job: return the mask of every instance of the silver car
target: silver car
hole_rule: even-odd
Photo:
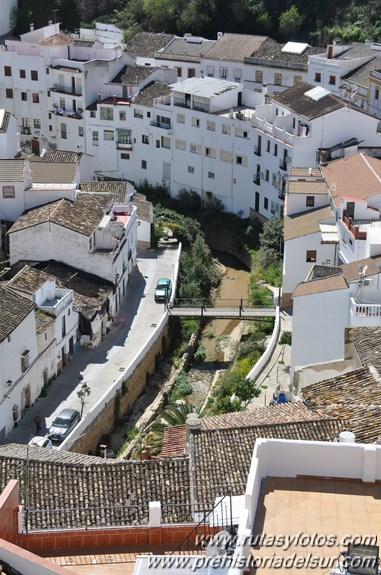
[[[47,436],[53,441],[58,442],[62,442],[70,433],[79,422],[81,417],[78,411],[71,409],[63,409],[55,419],[50,427]]]

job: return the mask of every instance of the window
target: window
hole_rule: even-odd
[[[231,133],[231,126],[229,125],[223,124],[222,127],[222,133],[228,135],[232,134]]]
[[[242,70],[238,68],[234,68],[233,71],[234,80],[237,82],[240,82],[242,75]]]
[[[306,262],[316,262],[316,258],[317,254],[316,250],[307,250],[306,253]]]
[[[114,130],[104,130],[104,140],[107,141],[114,141]]]
[[[91,110],[90,113],[90,118],[96,118],[96,112],[95,110]]]
[[[147,169],[147,162],[146,160],[142,160],[141,163],[141,168],[145,170]]]
[[[186,151],[186,141],[178,139],[176,139],[175,142],[175,148],[184,151]]]
[[[306,207],[314,207],[314,200],[315,200],[314,196],[306,196]]]
[[[33,121],[33,127],[36,129],[40,129],[41,127],[40,119],[38,118],[34,118]]]
[[[48,89],[47,93],[47,97],[50,97],[50,92]]]
[[[62,338],[65,337],[66,333],[66,316],[63,316],[61,319],[61,328]]]
[[[315,74],[315,82],[321,82],[321,73],[317,72]]]
[[[147,114],[147,118],[151,118],[151,112],[149,111],[148,110],[146,116]]]
[[[220,70],[220,76],[222,79],[226,79],[227,77],[228,69],[226,67],[222,67]]]
[[[63,139],[67,139],[67,131],[66,124],[62,123],[60,124],[60,128],[61,138]]]
[[[20,78],[21,78],[25,79],[26,77],[26,73],[25,69],[20,69],[19,74],[20,74]]]
[[[246,168],[248,164],[248,161],[247,156],[237,155],[236,158],[236,164],[245,166]]]
[[[194,167],[192,166],[188,166],[187,169],[188,173],[194,174]]]
[[[274,73],[274,85],[282,86],[282,74],[280,73]]]
[[[156,148],[160,148],[160,140],[156,140]]]
[[[379,98],[379,88],[375,88],[375,100],[378,100]]]
[[[98,146],[99,144],[99,135],[98,131],[93,131],[92,134],[92,140],[93,146]]]
[[[122,110],[124,111],[119,111],[119,120],[121,121],[125,121],[126,119],[126,111]]]
[[[256,72],[255,70],[255,82],[259,83],[263,83],[263,71],[261,71],[257,70]]]
[[[15,198],[15,186],[5,185],[3,187],[2,185],[3,194],[3,198]]]
[[[161,147],[167,149],[171,149],[171,139],[168,137],[161,136]]]
[[[23,101],[27,101],[27,93],[25,92],[21,92],[21,100]]]
[[[215,131],[215,122],[210,120],[208,120],[207,123],[207,130],[214,131]]]
[[[13,89],[9,88],[6,88],[6,98],[12,99],[13,97]]]
[[[31,80],[34,81],[38,81],[38,71],[34,70],[32,70],[31,73]]]
[[[208,177],[209,179],[213,179],[215,178],[215,174],[212,172],[208,171]]]
[[[39,103],[39,94],[37,93],[32,93],[32,102],[35,103]]]
[[[267,140],[266,150],[269,154],[270,152],[270,140]]]
[[[213,77],[214,75],[215,70],[214,66],[210,65],[207,65],[206,68],[206,75],[209,77]]]
[[[176,67],[177,77],[181,77],[182,75],[182,68],[180,67]]]
[[[149,136],[147,135],[142,135],[142,143],[145,144],[149,144]]]
[[[192,153],[201,154],[201,146],[199,144],[195,144],[191,143],[190,146],[190,152]]]
[[[297,83],[302,81],[302,77],[298,75],[295,75],[294,78],[294,84],[298,84]]]
[[[52,125],[49,125],[48,130],[49,128],[49,132],[52,132]]]
[[[193,127],[200,127],[200,122],[199,118],[192,117],[192,121],[191,122]]]
[[[12,66],[4,66],[4,76],[12,76],[11,67]]]
[[[231,152],[223,150],[220,150],[220,159],[221,161],[232,162],[233,158],[233,154]]]
[[[177,123],[185,124],[185,115],[183,114],[177,114]]]
[[[130,154],[126,153],[121,153],[121,159],[129,160],[130,158]]]
[[[134,109],[134,117],[136,118],[143,119],[144,115],[143,117],[143,112],[142,110]]]
[[[59,101],[59,107],[63,109],[64,110],[66,109],[65,102],[65,98],[60,98]]]
[[[264,198],[263,206],[265,210],[268,210],[268,199],[269,198],[265,197]]]
[[[330,75],[329,78],[329,84],[331,85],[335,85],[336,83],[336,77],[334,75]]]
[[[248,132],[245,130],[241,128],[236,128],[235,131],[235,135],[238,137],[244,138],[248,138]],[[260,148],[262,147],[258,144],[257,147],[257,151],[261,152]]]
[[[205,147],[205,156],[213,158],[216,158],[216,150],[213,148],[209,147]]]
[[[265,171],[265,179],[268,183],[269,181],[269,171],[267,168]]]
[[[78,135],[79,137],[83,137],[84,133],[83,127],[81,126],[79,127],[78,128]]]
[[[193,68],[189,68],[188,71],[188,78],[192,78],[195,77],[195,69]]]
[[[274,144],[274,156],[277,156],[278,154],[278,145],[276,144]]]
[[[100,106],[100,119],[103,120],[107,120],[112,121],[114,118],[113,109],[109,107]]]

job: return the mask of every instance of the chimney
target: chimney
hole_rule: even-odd
[[[331,44],[327,46],[327,57],[328,59],[332,59],[333,57],[333,45]]]
[[[34,23],[30,23],[30,31],[34,31]]]
[[[196,413],[190,413],[187,415],[186,422],[186,441],[188,444],[190,433],[192,432],[196,432],[201,430],[201,420],[198,414]]]
[[[98,93],[97,98],[97,102],[100,103],[101,103],[101,95],[102,94]]]
[[[218,40],[223,36],[223,32],[217,32],[217,40]]]
[[[117,99],[116,95],[113,95],[113,105],[116,105],[117,101]]]
[[[51,26],[53,22],[51,21],[53,20],[49,20],[48,23],[49,26]]]
[[[140,458],[141,461],[151,460],[151,450],[150,446],[146,446],[146,448],[145,449],[141,451]]]

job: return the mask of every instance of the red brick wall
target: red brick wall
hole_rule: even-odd
[[[10,480],[3,492],[0,495],[0,538],[8,541],[16,544],[18,532],[18,519],[19,497],[18,480]]]
[[[20,534],[17,543],[22,547],[30,551],[37,551],[51,549],[77,549],[91,547],[103,547],[125,545],[136,547],[168,546],[173,548],[185,538],[194,528],[194,524],[182,524],[180,525],[167,525],[156,528],[149,528],[148,526],[138,527],[127,527],[111,529],[98,529],[36,532],[27,534]]]

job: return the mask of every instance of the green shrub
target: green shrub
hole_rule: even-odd
[[[197,349],[194,355],[194,358],[197,363],[200,363],[205,360],[206,355],[206,351],[203,345],[201,344],[200,344]]]
[[[181,372],[176,378],[175,383],[172,390],[171,397],[171,402],[174,402],[183,397],[192,393],[192,386],[188,381],[187,376],[185,372]]]
[[[289,331],[283,331],[281,335],[279,340],[279,344],[282,345],[286,344],[287,345],[291,345],[292,341],[292,333]]]

